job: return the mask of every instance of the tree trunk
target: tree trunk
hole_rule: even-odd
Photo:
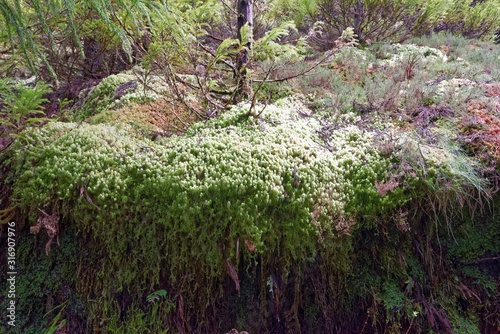
[[[83,50],[85,55],[84,72],[84,78],[92,78],[92,79],[105,77],[106,75],[104,67],[103,51],[102,48],[101,43],[98,42],[96,38],[92,37],[88,37],[83,39]]]
[[[357,36],[357,38],[360,42],[364,41],[363,31],[362,28],[364,17],[364,13],[363,4],[361,0],[357,0],[356,4],[355,5],[354,26],[354,31]]]
[[[242,40],[241,30],[245,25],[249,25],[249,32],[248,39],[246,44],[237,57],[237,90],[235,96],[235,103],[245,99],[249,99],[252,95],[252,88],[251,81],[247,75],[247,68],[249,61],[252,47],[253,37],[253,0],[238,0],[238,15],[237,24],[238,38],[241,43],[246,42]]]

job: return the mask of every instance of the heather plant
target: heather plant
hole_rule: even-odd
[[[430,47],[441,50],[448,56],[449,62],[445,63],[442,71],[451,72],[457,73],[452,76],[458,78],[477,78],[481,81],[491,81],[500,74],[497,66],[500,55],[500,48],[496,45],[482,41],[466,39],[465,37],[453,35],[449,33],[434,34],[426,38],[412,38],[409,42],[421,45],[424,44]]]
[[[443,1],[392,1],[378,0],[374,1],[354,0],[340,0],[332,1],[320,0],[315,2],[314,11],[309,11],[311,20],[323,21],[323,34],[315,37],[315,42],[323,48],[330,48],[337,37],[348,27],[352,27],[362,43],[368,43],[380,41],[402,42],[413,34],[418,34],[429,31],[438,18]]]
[[[478,38],[493,39],[493,36],[500,23],[500,4],[496,1],[479,1],[468,0],[464,1],[443,1],[443,6],[439,22],[435,30],[438,31],[446,31],[454,33],[458,33],[469,38]]]

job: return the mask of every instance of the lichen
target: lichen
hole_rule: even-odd
[[[394,65],[403,61],[409,57],[418,57],[419,61],[432,64],[435,63],[446,63],[448,60],[448,58],[441,50],[425,46],[421,46],[413,44],[396,44],[398,43],[392,45],[393,51],[391,58],[383,61],[385,63],[389,65]]]

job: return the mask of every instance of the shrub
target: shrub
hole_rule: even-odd
[[[493,35],[500,24],[500,5],[499,1],[489,0],[484,1],[466,0],[464,1],[444,1],[446,6],[442,9],[442,13],[435,31],[446,31],[459,34],[469,38],[481,38],[492,39]]]
[[[403,0],[394,1],[382,0],[317,0],[317,11],[312,15],[312,19],[322,21],[324,25],[324,34],[316,41],[325,49],[331,48],[335,39],[348,27],[353,27],[361,43],[381,41],[396,41],[401,42],[419,30],[427,30],[423,27],[432,26],[439,9],[434,2],[428,2],[420,1],[414,2]]]

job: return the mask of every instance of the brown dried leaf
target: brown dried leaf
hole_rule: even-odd
[[[49,237],[49,240],[45,246],[45,250],[47,257],[50,250],[50,246],[54,238],[57,238],[57,242],[59,245],[58,229],[59,231],[59,217],[56,213],[51,215],[45,212],[44,210],[38,209],[41,213],[37,221],[37,225],[30,227],[30,232],[36,234],[43,228],[46,232]]]
[[[30,233],[33,234],[37,234],[39,233],[42,226],[39,224],[35,225],[30,227]]]
[[[247,247],[248,248],[250,252],[254,252],[256,248],[256,245],[251,241],[247,239],[244,239],[244,242]]]
[[[352,216],[350,217],[340,216],[335,227],[338,234],[338,237],[341,237],[345,235],[350,235],[351,232],[353,227],[356,223],[356,218]]]
[[[48,242],[46,243],[45,250],[47,257],[50,251],[50,246],[52,242],[53,238],[50,238]]]

